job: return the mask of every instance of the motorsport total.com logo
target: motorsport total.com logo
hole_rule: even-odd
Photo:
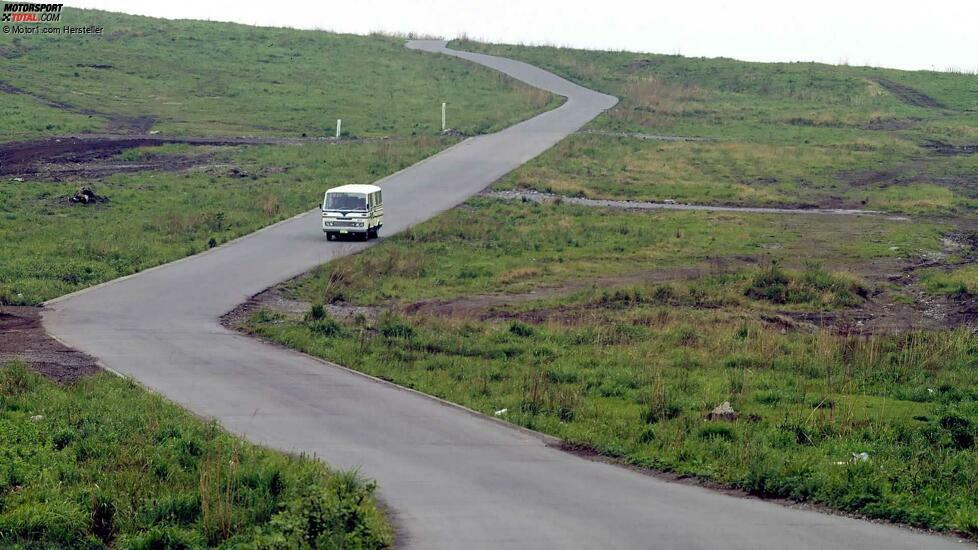
[[[3,2],[0,11],[0,30],[3,34],[30,35],[98,35],[103,34],[103,28],[94,25],[82,26],[58,25],[63,22],[62,16],[63,4],[43,3]]]
[[[63,4],[16,3],[5,3],[0,18],[3,22],[26,23],[53,23],[61,21],[61,13]]]

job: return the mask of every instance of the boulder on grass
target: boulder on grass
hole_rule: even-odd
[[[733,421],[737,419],[738,415],[732,407],[729,401],[725,401],[713,409],[707,416],[708,419],[714,421]]]

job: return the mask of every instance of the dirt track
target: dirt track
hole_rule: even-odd
[[[948,108],[944,104],[929,96],[919,91],[907,86],[882,77],[872,79],[881,86],[893,94],[902,101],[907,104],[919,107],[937,109],[944,109]]]
[[[335,138],[256,137],[252,136],[238,137],[220,137],[166,136],[155,134],[84,134],[70,136],[0,144],[0,175],[25,176],[63,172],[71,173],[77,171],[79,164],[110,157],[130,148],[156,146],[167,144],[182,144],[206,146],[279,145],[299,145],[309,143],[327,143],[338,142]],[[132,167],[106,167],[100,172],[109,172],[162,169],[162,165],[138,166]],[[345,142],[385,141],[391,138],[363,138],[355,140],[341,140]],[[90,170],[96,174],[82,173],[98,177],[98,166]],[[59,165],[60,169],[52,169],[51,165]]]

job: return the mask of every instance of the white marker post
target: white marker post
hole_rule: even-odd
[[[335,134],[336,139],[339,139],[341,135],[341,127],[342,123],[341,119],[337,119],[336,124],[336,136]]]
[[[446,129],[446,102],[442,103],[441,111],[442,121],[441,125],[443,133]]]

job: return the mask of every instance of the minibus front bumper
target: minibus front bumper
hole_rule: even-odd
[[[363,233],[368,231],[367,220],[350,220],[323,218],[322,223],[322,228],[325,233],[336,233],[340,234],[357,233]]]

